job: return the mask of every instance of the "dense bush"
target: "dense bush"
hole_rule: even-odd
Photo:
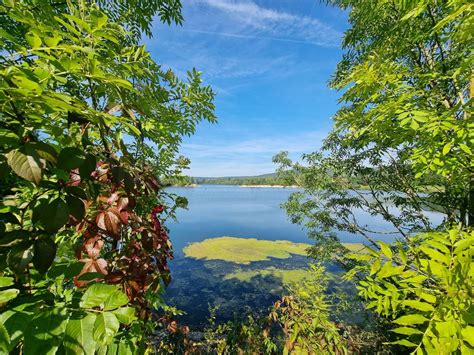
[[[184,83],[170,70],[163,70],[129,30],[149,32],[151,18],[156,12],[167,22],[180,21],[180,1],[143,1],[143,14],[137,6],[131,15],[127,3],[116,1],[98,2],[81,0],[64,2],[27,0],[23,1],[5,1],[0,6],[0,107],[0,153],[2,206],[0,212],[0,302],[1,306],[0,349],[4,352],[37,353],[84,353],[105,352],[136,353],[148,347],[147,336],[153,328],[147,321],[153,319],[167,325],[166,317],[157,318],[154,310],[161,308],[159,290],[170,278],[167,262],[172,255],[171,246],[163,221],[176,207],[164,205],[158,177],[172,175],[181,169],[183,159],[177,156],[181,136],[193,133],[197,123],[204,119],[213,121],[213,93],[209,87],[202,86],[199,73],[192,70]]]
[[[360,277],[358,284],[359,294],[369,301],[368,308],[372,308],[379,314],[389,319],[393,326],[390,331],[397,334],[399,339],[392,343],[412,347],[412,351],[421,354],[427,353],[446,354],[459,350],[463,353],[470,353],[474,347],[474,300],[473,296],[474,276],[474,232],[468,233],[453,229],[447,233],[435,232],[423,234],[411,238],[408,244],[399,243],[392,248],[380,241],[381,250],[377,251],[369,248],[367,254],[351,256],[364,264],[354,268],[345,275],[349,278]]]

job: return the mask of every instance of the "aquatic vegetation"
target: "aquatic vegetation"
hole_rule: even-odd
[[[289,258],[293,255],[306,255],[310,244],[304,243],[296,243],[284,240],[262,240],[254,238],[243,238],[224,236],[222,237],[210,238],[202,241],[190,244],[183,249],[185,255],[196,259],[213,260],[221,260],[241,264],[250,264],[251,262],[269,260],[272,258],[284,259]],[[354,252],[359,251],[365,247],[359,243],[342,243],[345,247]]]
[[[198,259],[213,260],[222,260],[239,264],[248,264],[256,261],[271,260],[268,258],[274,258],[285,259],[291,257],[291,254],[306,255],[306,251],[311,245],[304,243],[295,243],[288,241],[281,240],[275,241],[265,240],[261,240],[253,238],[241,238],[224,236],[222,237],[212,238],[188,245],[183,250],[186,256]]]
[[[250,270],[238,270],[229,274],[224,277],[225,280],[234,279],[239,280],[243,282],[250,282],[254,277],[261,276],[263,277],[267,276],[271,276],[276,278],[281,279],[282,283],[286,285],[299,282],[308,277],[308,270],[303,268],[295,269],[278,269],[272,266],[267,268]]]

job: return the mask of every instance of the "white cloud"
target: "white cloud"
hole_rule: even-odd
[[[326,137],[327,132],[316,131],[296,135],[288,137],[284,136],[272,137],[267,137],[258,139],[246,140],[238,143],[228,144],[197,144],[189,143],[182,146],[184,150],[192,152],[194,157],[220,156],[250,154],[259,154],[266,153],[275,154],[282,150],[294,153],[299,153],[306,152],[317,149],[321,145],[321,141]]]
[[[246,26],[249,29],[255,29],[257,33],[247,34],[237,33],[226,31],[220,32],[224,35],[229,36],[245,36],[264,39],[282,41],[288,41],[311,44],[330,47],[338,47],[343,34],[318,19],[305,16],[300,16],[277,10],[262,7],[251,1],[211,0],[195,0],[192,4],[204,4],[212,8],[220,11],[226,14],[235,21]],[[217,31],[208,31],[211,32],[219,32]]]
[[[303,153],[308,153],[317,150],[321,145],[328,132],[323,131],[314,131],[297,134],[290,136],[277,136],[246,140],[238,143],[227,143],[223,141],[209,144],[189,143],[183,144],[182,149],[182,153],[190,158],[192,162],[190,171],[185,173],[194,176],[218,176],[251,175],[262,174],[274,171],[276,167],[271,160],[274,155],[281,151],[288,151],[293,158],[297,158]]]

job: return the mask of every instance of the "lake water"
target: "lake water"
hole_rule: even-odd
[[[226,236],[245,237],[273,240],[289,240],[295,242],[309,242],[305,232],[300,226],[292,224],[288,219],[285,211],[279,206],[288,199],[290,194],[299,190],[295,188],[251,188],[235,186],[217,185],[202,185],[194,188],[178,187],[169,188],[168,191],[187,198],[189,203],[189,210],[178,210],[178,222],[167,223],[176,255],[182,255],[182,249],[186,244],[212,237]],[[355,211],[356,216],[360,223],[370,225],[372,230],[392,231],[393,227],[379,216],[372,216],[362,211]],[[343,232],[337,232],[342,242],[365,242],[360,236]],[[438,225],[442,220],[442,215],[431,212],[427,212],[433,223]],[[394,241],[394,236],[381,235],[380,238],[388,242]]]
[[[285,211],[279,206],[286,201],[291,193],[299,190],[294,188],[250,188],[235,186],[211,185],[202,185],[194,188],[176,187],[168,188],[167,191],[188,198],[189,210],[179,210],[177,214],[178,222],[168,221],[166,225],[170,230],[170,236],[173,246],[175,258],[170,264],[172,275],[172,282],[167,291],[168,302],[187,312],[187,316],[183,317],[183,321],[191,325],[202,325],[208,314],[208,307],[218,305],[221,309],[221,320],[231,319],[234,313],[241,313],[248,309],[265,311],[279,296],[283,289],[274,287],[280,281],[267,276],[252,283],[224,280],[225,275],[235,270],[237,265],[221,261],[203,261],[184,257],[182,250],[187,244],[214,237],[227,236],[311,243],[303,229],[289,221]],[[256,263],[252,263],[251,268],[265,267],[292,268],[300,268],[309,261],[304,257],[294,257],[285,261],[274,260]],[[358,221],[364,224],[370,225],[372,229],[391,231],[390,223],[380,217],[372,216],[362,211],[355,211]],[[364,242],[363,238],[357,235],[338,232],[339,238],[344,242]],[[430,212],[426,212],[434,225],[442,222],[442,215]],[[395,237],[391,235],[381,235],[380,239],[391,243]],[[396,213],[396,209],[391,207],[392,211]],[[271,289],[275,292],[266,292]]]

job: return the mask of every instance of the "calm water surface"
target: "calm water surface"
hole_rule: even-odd
[[[295,225],[289,221],[285,211],[279,206],[287,200],[290,194],[299,190],[294,188],[248,188],[236,186],[210,185],[201,185],[194,188],[177,187],[169,188],[168,191],[187,198],[189,202],[189,209],[178,211],[178,222],[172,222],[167,224],[170,230],[176,256],[182,255],[182,249],[186,244],[202,240],[207,238],[223,236],[248,237],[271,240],[288,240],[296,242],[310,242],[301,226]],[[356,211],[355,213],[359,222],[370,226],[372,230],[392,231],[390,223],[377,216],[372,216],[362,211]],[[360,236],[343,232],[337,232],[342,242],[364,242]],[[443,220],[441,214],[426,212],[435,225]],[[393,241],[394,236],[381,235],[380,238],[388,242]]]
[[[179,320],[193,327],[203,327],[209,315],[209,306],[218,307],[217,318],[219,322],[242,316],[248,312],[263,314],[267,314],[269,306],[285,292],[281,280],[274,277],[254,277],[251,282],[242,282],[235,279],[225,279],[227,274],[244,269],[249,270],[270,267],[281,269],[289,269],[306,268],[309,259],[303,256],[296,256],[286,259],[274,259],[253,263],[245,266],[218,260],[203,261],[184,257],[182,250],[187,244],[214,237],[227,236],[273,240],[281,239],[296,242],[311,242],[302,228],[290,222],[280,205],[286,201],[291,193],[299,190],[292,188],[246,188],[237,186],[204,185],[194,188],[169,188],[168,191],[187,198],[189,202],[189,209],[178,211],[178,222],[167,222],[174,249],[175,259],[170,262],[172,281],[166,291],[167,302],[186,312]],[[354,211],[360,223],[370,225],[371,229],[390,231],[390,224],[379,217],[371,216],[361,211]],[[360,236],[347,233],[337,233],[343,242],[365,242]],[[433,223],[439,223],[442,216],[427,212]],[[379,236],[387,242],[393,241],[394,236]],[[335,266],[327,265],[329,271],[337,273]],[[395,207],[391,207],[392,212],[396,212]]]

